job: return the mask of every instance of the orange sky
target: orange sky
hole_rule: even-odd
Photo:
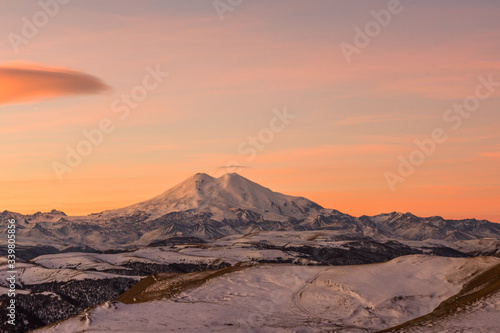
[[[481,77],[500,83],[499,39],[500,35],[500,3],[495,1],[461,2],[446,0],[438,3],[401,1],[402,11],[347,63],[339,46],[341,42],[354,44],[355,26],[363,28],[374,19],[370,12],[386,10],[388,1],[364,2],[300,1],[244,2],[220,19],[211,2],[187,1],[109,1],[105,3],[72,0],[24,43],[12,46],[12,34],[23,36],[23,16],[30,18],[41,9],[36,1],[11,2],[0,14],[0,27],[7,32],[0,45],[0,209],[28,213],[60,209],[69,214],[86,214],[119,207],[153,197],[198,171],[220,176],[228,163],[246,166],[237,171],[244,176],[282,193],[304,196],[322,205],[354,215],[401,211],[423,216],[440,215],[449,218],[484,218],[500,223],[500,133],[500,86],[479,90],[490,94],[473,111],[453,122],[443,119],[447,111],[476,93]],[[399,156],[407,158],[418,148],[414,140],[427,140],[435,128],[442,128],[448,137],[392,192],[384,174],[398,172]],[[74,166],[67,165],[68,149],[86,152]],[[286,111],[291,117],[284,120],[275,115]],[[90,132],[97,144],[85,144]]]

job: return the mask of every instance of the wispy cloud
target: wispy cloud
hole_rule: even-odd
[[[242,165],[238,165],[234,164],[236,165],[232,165],[220,166],[216,167],[216,169],[224,169],[228,170],[239,169],[252,169],[253,167]]]
[[[48,67],[40,65],[21,63],[0,65],[0,104],[13,104],[35,102],[46,99],[62,96],[86,94],[94,94],[103,93],[111,88],[97,77],[88,74],[65,68],[55,67]]]
[[[480,155],[487,157],[494,157],[499,158],[500,156],[500,152],[486,152],[488,153],[483,153]]]
[[[433,116],[410,116],[406,117],[386,115],[362,115],[360,116],[354,116],[339,120],[333,122],[333,125],[352,125],[368,123],[388,122],[391,121],[416,120],[421,119],[429,119],[436,118]]]

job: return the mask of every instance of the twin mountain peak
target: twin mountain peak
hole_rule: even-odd
[[[143,202],[119,209],[104,212],[100,215],[105,217],[129,215],[141,211],[151,214],[150,218],[156,218],[169,213],[181,211],[204,212],[211,213],[214,220],[234,219],[239,211],[249,211],[259,214],[266,220],[283,221],[293,218],[300,220],[319,213],[323,211],[323,207],[303,197],[290,196],[275,192],[235,173],[228,173],[216,178],[204,173],[198,173],[158,196]]]

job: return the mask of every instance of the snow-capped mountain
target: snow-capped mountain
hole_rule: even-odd
[[[89,247],[100,250],[143,246],[177,236],[192,236],[204,239],[211,239],[232,235],[271,231],[292,231],[325,230],[334,231],[342,238],[371,238],[375,240],[422,241],[434,241],[447,242],[446,246],[458,248],[447,243],[470,241],[470,250],[483,251],[480,243],[471,241],[487,238],[500,241],[500,224],[475,219],[459,220],[446,220],[437,216],[424,218],[408,213],[394,213],[356,217],[331,209],[325,209],[306,198],[290,196],[275,192],[234,173],[215,178],[200,172],[158,196],[146,201],[126,207],[83,216],[67,216],[62,212],[54,210],[48,213],[36,213],[32,215],[24,215],[7,211],[0,213],[0,227],[5,227],[8,218],[15,218],[18,222],[17,236],[19,246],[26,246],[30,252],[34,246],[38,247],[35,254],[52,253],[76,246],[85,251]],[[488,252],[498,250],[487,243]]]
[[[169,213],[189,211],[195,213],[210,213],[213,220],[220,221],[227,219],[237,219],[248,211],[259,214],[262,219],[276,221],[286,221],[290,218],[303,219],[316,215],[323,210],[321,206],[305,198],[284,195],[273,191],[249,180],[235,173],[229,173],[217,178],[212,177],[204,173],[198,173],[160,195],[149,200],[120,209],[106,211],[100,214],[101,217],[110,218],[120,216],[133,215],[143,211],[150,215],[148,221]]]
[[[205,308],[203,294],[190,296],[202,308],[184,309],[218,316],[226,313],[227,308],[211,313],[213,303],[240,309],[240,301],[248,303],[246,284],[253,286],[248,290],[261,290],[262,294],[249,297],[259,300],[277,287],[265,281],[266,270],[273,270],[269,281],[281,281],[275,277],[289,276],[295,269],[304,270],[308,276],[293,278],[295,284],[283,283],[284,300],[293,307],[274,304],[276,311],[289,313],[283,322],[275,323],[279,327],[310,325],[312,318],[322,318],[315,324],[320,332],[332,322],[335,329],[345,327],[349,332],[354,327],[370,327],[374,330],[390,327],[429,312],[445,298],[451,300],[470,278],[484,270],[490,275],[490,264],[498,265],[498,258],[468,257],[484,255],[498,257],[500,249],[500,224],[475,219],[447,220],[437,216],[422,218],[409,213],[394,212],[380,215],[355,217],[332,209],[326,209],[305,198],[280,194],[233,173],[217,178],[204,174],[197,174],[152,199],[126,207],[83,216],[68,216],[63,212],[55,210],[27,215],[6,211],[0,213],[0,232],[5,233],[8,219],[16,219],[16,256],[19,260],[19,303],[23,310],[18,332],[23,332],[73,315],[100,302],[109,301],[135,284],[139,278],[152,274],[137,285],[140,292],[144,283],[152,280],[161,298],[179,288],[176,279],[173,287],[163,281],[156,285],[158,273],[170,277],[182,274],[181,282],[193,287],[227,273],[231,279],[250,275],[250,280],[243,280],[231,294],[209,293]],[[6,290],[6,237],[0,239],[0,279],[0,289]],[[60,332],[73,331],[66,326],[76,324],[74,330],[100,328],[97,321],[64,321]],[[212,326],[217,333],[227,326],[230,332],[239,325],[242,330],[252,330],[251,326],[225,320]],[[340,304],[347,312],[335,317],[338,311],[328,311],[328,304]],[[401,283],[384,286],[388,278],[398,276]],[[137,288],[122,300],[135,302]],[[374,276],[379,276],[384,288],[373,287]],[[404,258],[390,263],[366,266],[351,266],[372,263],[383,263],[395,258]],[[458,270],[464,271],[455,282],[449,276]],[[108,313],[103,317],[90,314],[107,325]],[[134,307],[147,314],[153,313],[150,308]],[[143,314],[136,317],[137,323],[143,325]],[[200,331],[205,331],[205,322],[200,320]],[[222,281],[220,287],[225,290],[229,283]],[[176,307],[187,299],[182,295]],[[424,289],[429,285],[435,286],[435,290]],[[170,311],[171,303],[162,303]],[[243,314],[238,312],[233,317],[238,319]],[[338,268],[332,269],[322,265],[331,265]],[[371,290],[383,292],[372,295]],[[8,298],[4,295],[0,303]]]

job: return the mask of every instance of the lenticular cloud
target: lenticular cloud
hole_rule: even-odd
[[[66,68],[50,67],[28,64],[0,65],[0,104],[11,104],[35,102],[46,99],[63,96],[86,94],[96,94],[103,93],[111,88],[97,77],[85,73],[72,70]]]

